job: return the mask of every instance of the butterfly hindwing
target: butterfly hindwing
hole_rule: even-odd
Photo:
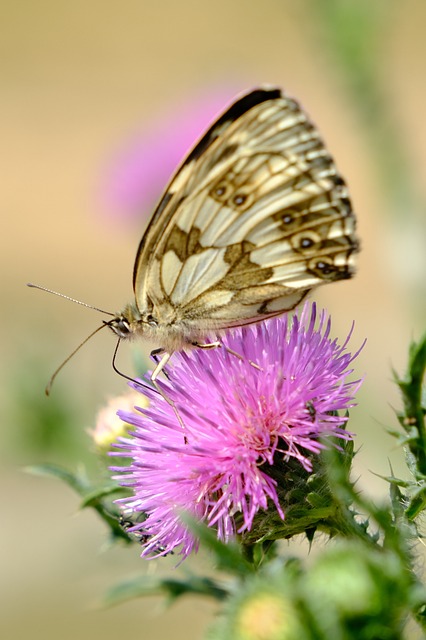
[[[152,313],[160,321],[168,316],[205,327],[225,328],[253,322],[295,307],[311,288],[325,282],[350,277],[352,272],[351,255],[358,249],[354,233],[355,223],[345,185],[314,127],[295,101],[274,90],[255,90],[245,95],[220,116],[190,153],[173,178],[154,215],[139,248],[134,271],[134,286],[137,305],[141,312]]]

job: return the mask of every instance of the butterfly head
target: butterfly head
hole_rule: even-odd
[[[201,326],[198,320],[196,328],[189,322],[185,322],[177,315],[175,310],[169,305],[164,304],[158,308],[154,307],[141,311],[136,304],[128,304],[121,313],[116,314],[110,321],[104,321],[104,325],[108,326],[120,340],[127,340],[135,338],[141,338],[149,342],[161,345],[161,349],[171,352],[184,349],[191,346],[194,341],[202,340],[206,335],[208,327]]]
[[[128,339],[132,337],[137,333],[141,331],[142,323],[141,315],[135,305],[128,304],[123,311],[115,316],[112,320],[105,322],[120,339]]]

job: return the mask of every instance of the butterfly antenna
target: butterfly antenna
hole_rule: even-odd
[[[98,327],[75,348],[72,352],[60,365],[54,372],[45,388],[45,392],[46,396],[49,396],[54,381],[58,374],[63,368],[80,349],[98,332],[105,327],[110,325],[107,322]],[[66,295],[62,297],[67,297]],[[88,304],[84,306],[89,306]]]
[[[70,301],[80,305],[97,311],[110,316],[115,317],[115,314],[104,310],[99,308],[66,295],[50,289],[33,283],[27,283],[27,287],[38,289],[63,298]],[[90,335],[88,339],[91,337]]]

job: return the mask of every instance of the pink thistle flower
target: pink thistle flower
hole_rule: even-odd
[[[181,520],[181,513],[185,512],[217,529],[218,538],[227,541],[237,533],[249,531],[258,510],[275,509],[282,520],[285,515],[278,499],[278,482],[269,475],[275,462],[295,459],[308,473],[312,468],[312,458],[324,447],[323,436],[332,436],[346,440],[352,437],[345,429],[346,416],[336,414],[354,406],[354,395],[362,381],[346,381],[353,370],[349,368],[359,351],[353,355],[346,350],[352,331],[342,345],[330,338],[331,323],[324,310],[317,316],[315,304],[306,303],[301,312],[293,317],[286,315],[228,333],[222,339],[223,348],[176,353],[167,371],[168,379],[161,384],[168,398],[172,399],[185,425],[184,432],[173,409],[161,395],[143,383],[134,387],[150,397],[149,408],[136,408],[138,413],[119,412],[121,419],[135,427],[128,437],[120,437],[115,455],[132,458],[129,467],[116,467],[120,484],[132,490],[133,496],[120,500],[127,512],[147,514],[145,520],[132,528],[145,534],[142,556],[163,555],[179,547],[184,558],[197,548],[197,541]],[[241,359],[228,352],[226,347],[241,355]],[[238,528],[235,523],[236,515],[242,523]]]

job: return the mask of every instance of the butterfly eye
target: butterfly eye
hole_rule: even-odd
[[[149,325],[153,326],[157,326],[158,324],[157,320],[156,320],[152,314],[148,314],[146,317],[146,321]]]
[[[116,334],[120,338],[124,339],[128,337],[132,332],[130,324],[128,320],[124,316],[120,316],[115,318],[110,322],[107,323]]]

